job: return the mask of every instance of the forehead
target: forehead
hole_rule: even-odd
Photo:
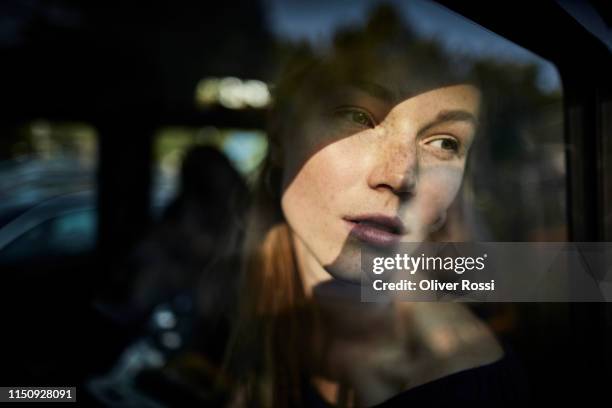
[[[380,52],[368,54],[345,56],[339,55],[322,65],[322,71],[328,70],[328,73],[322,72],[321,77],[330,76],[332,88],[335,82],[338,86],[348,85],[352,86],[356,85],[375,94],[383,95],[391,102],[398,102],[433,89],[442,88],[454,84],[465,83],[467,78],[462,78],[455,70],[450,70],[445,60],[438,56],[424,55],[418,50],[413,50],[408,53],[392,49],[388,53]]]
[[[370,62],[360,65],[346,66],[345,62],[326,63],[318,65],[304,77],[297,95],[297,99],[291,98],[294,102],[314,103],[318,105],[322,102],[335,101],[335,99],[353,99],[367,97],[392,105],[431,91],[441,89],[447,90],[459,84],[471,85],[472,92],[477,91],[475,85],[456,77],[447,74],[426,64],[422,66],[415,63],[409,64],[399,59],[396,64],[378,64],[374,67]]]
[[[426,88],[417,90],[413,88],[409,90],[390,89],[389,87],[376,82],[362,81],[361,82],[349,83],[340,86],[331,93],[332,97],[331,100],[349,100],[357,102],[368,102],[390,106],[394,106],[408,101],[417,100],[421,103],[430,104],[458,105],[462,106],[467,105],[479,105],[481,93],[479,89],[473,85],[468,83],[451,85],[432,88]]]

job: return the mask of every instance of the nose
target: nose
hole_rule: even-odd
[[[415,143],[410,143],[410,140],[405,140],[400,142],[388,143],[378,151],[376,160],[369,177],[368,183],[371,188],[378,190],[388,190],[395,194],[401,198],[408,198],[414,195],[418,179],[418,155]]]

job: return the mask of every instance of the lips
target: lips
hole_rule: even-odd
[[[393,217],[376,214],[368,214],[351,217],[347,217],[343,219],[350,224],[351,230],[350,235],[367,244],[378,247],[388,247],[396,245],[400,242],[401,238],[406,232],[405,226],[399,217]]]

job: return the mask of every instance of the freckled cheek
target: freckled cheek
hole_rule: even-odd
[[[348,233],[341,217],[346,214],[347,206],[347,192],[350,188],[352,176],[344,171],[349,166],[342,166],[331,158],[323,155],[311,158],[301,169],[287,187],[282,197],[281,202],[282,209],[289,226],[311,252],[321,265],[327,265],[333,263],[342,250]]]
[[[286,218],[293,230],[304,239],[314,239],[310,237],[316,235],[315,239],[324,239],[323,234],[327,234],[335,222],[340,223],[340,216],[343,210],[340,201],[345,190],[353,182],[351,174],[346,172],[351,169],[349,165],[336,156],[326,151],[320,151],[308,160],[296,173],[292,180],[288,180],[285,191],[282,196],[281,205]]]
[[[442,213],[448,209],[458,194],[461,184],[463,176],[463,165],[434,166],[423,169],[420,174],[417,189],[413,206],[416,206],[416,211],[423,225],[430,225],[436,222]]]

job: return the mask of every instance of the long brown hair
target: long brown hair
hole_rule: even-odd
[[[443,64],[444,58],[433,46],[424,47],[422,43],[406,48],[412,42],[401,29],[388,31],[388,26],[371,24],[368,29],[383,31],[339,37],[332,55],[325,58],[315,55],[306,47],[300,48],[293,54],[274,89],[274,105],[270,112],[268,125],[269,151],[263,163],[253,199],[243,249],[242,281],[239,292],[239,307],[227,359],[227,367],[236,385],[235,402],[241,405],[285,407],[302,405],[305,397],[304,393],[313,369],[320,366],[323,358],[322,342],[318,338],[320,321],[315,305],[306,298],[299,272],[290,229],[281,211],[282,180],[281,151],[289,136],[299,137],[300,110],[310,102],[316,101],[340,83],[368,78],[382,66],[392,67],[400,65],[407,70],[401,74],[410,77],[409,72],[422,81],[408,84],[413,95],[426,88],[433,88],[457,80]],[[402,57],[392,51],[388,44],[402,45]],[[452,220],[460,220],[459,216],[447,219],[446,227],[453,225]],[[435,239],[449,239],[441,230]],[[454,225],[455,230],[462,229]]]
[[[244,254],[238,313],[227,360],[238,392],[235,397],[240,398],[241,405],[275,407],[295,406],[303,400],[302,387],[305,380],[304,357],[310,355],[312,342],[307,338],[314,321],[313,311],[307,302],[298,270],[289,227],[282,217],[278,204],[270,190],[270,168],[266,162],[261,184],[257,190],[244,245]]]

